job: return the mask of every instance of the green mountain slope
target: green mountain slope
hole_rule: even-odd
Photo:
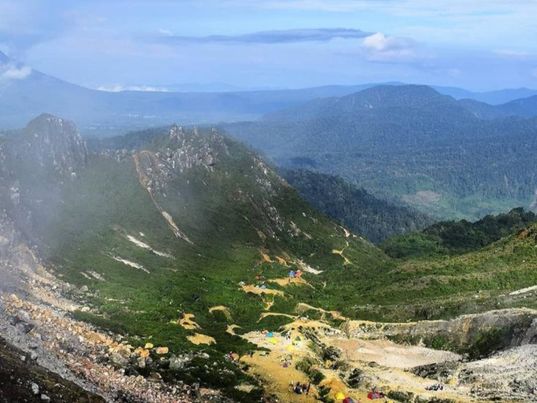
[[[487,214],[501,212],[520,205],[529,206],[535,192],[535,158],[537,126],[535,118],[527,119],[510,117],[502,119],[485,119],[468,109],[468,103],[459,101],[423,86],[382,86],[368,89],[345,97],[320,99],[299,107],[269,115],[263,121],[232,124],[224,126],[231,134],[265,153],[280,166],[291,169],[304,168],[341,176],[378,196],[399,199],[426,213],[445,218],[459,218],[476,219]]]
[[[242,332],[282,322],[286,318],[277,316],[261,320],[261,313],[292,314],[300,302],[347,312],[355,281],[364,281],[388,269],[388,258],[370,243],[349,233],[308,206],[289,185],[256,155],[215,131],[186,130],[175,126],[150,139],[144,146],[133,150],[109,149],[88,153],[71,123],[45,114],[30,123],[20,136],[5,139],[2,150],[4,169],[0,182],[5,190],[2,205],[41,252],[42,258],[66,281],[88,290],[80,296],[89,309],[78,313],[78,317],[130,336],[132,345],[141,346],[148,340],[177,352],[203,349],[217,359],[230,351],[244,352],[250,348],[242,339],[226,332],[230,324],[240,326]],[[215,386],[233,386],[236,382],[208,372],[202,378]],[[216,344],[195,346],[188,338],[198,333],[213,338]],[[301,280],[289,284],[288,271],[301,269],[304,273]],[[196,324],[187,329],[179,322],[193,314]],[[23,147],[27,153],[17,153]]]
[[[338,177],[305,170],[284,170],[283,174],[286,180],[300,193],[303,198],[320,211],[349,228],[354,232],[362,235],[373,242],[378,243],[392,236],[418,230],[432,223],[432,219],[409,208],[376,198],[363,189],[358,188]]]
[[[454,256],[436,256],[420,258],[409,258],[400,263],[396,269],[390,273],[391,283],[372,292],[370,297],[377,302],[366,307],[356,307],[365,314],[400,320],[405,318],[420,319],[433,319],[451,317],[459,314],[476,312],[509,307],[537,307],[537,272],[536,268],[537,248],[537,225],[533,224],[527,228],[476,251]]]

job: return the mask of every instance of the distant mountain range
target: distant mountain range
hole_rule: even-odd
[[[199,86],[172,86],[171,90],[189,91],[197,88],[198,92],[154,92],[132,91],[109,92],[90,89],[68,83],[24,66],[28,71],[27,75],[9,78],[0,78],[0,128],[7,129],[19,127],[34,116],[44,112],[58,114],[77,121],[83,134],[102,137],[125,132],[129,130],[179,122],[185,125],[216,122],[225,122],[256,119],[265,114],[288,108],[296,107],[304,103],[320,98],[344,96],[379,85],[373,83],[360,85],[342,86],[335,85],[301,89],[281,90],[233,91],[228,86],[220,85],[217,91],[207,91],[212,87],[199,91]],[[477,93],[450,87],[434,87],[441,93],[450,95],[457,99],[466,98],[497,105],[523,97],[537,96],[537,90],[521,89]],[[531,106],[537,102],[536,98],[507,107],[498,113],[520,114],[526,117],[531,111]],[[0,54],[0,73],[13,66],[24,67],[9,59],[5,54]],[[393,85],[404,85],[401,83],[389,83]],[[488,106],[478,106],[483,109]]]
[[[531,115],[533,98],[497,106],[482,104],[477,101],[457,100],[426,86],[375,86],[350,95],[315,100],[305,104],[267,115],[261,121],[230,124],[225,126],[230,133],[265,153],[281,166],[289,168],[305,168],[338,175],[382,197],[397,198],[427,213],[443,217],[457,217],[478,218],[485,214],[502,211],[517,206],[530,206],[536,187],[537,119],[509,116],[509,111],[516,111],[523,116]]]

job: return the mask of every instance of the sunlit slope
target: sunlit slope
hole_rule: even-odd
[[[382,318],[386,320],[426,319],[448,318],[460,314],[512,307],[537,307],[537,224],[528,227],[489,245],[479,250],[453,256],[436,254],[430,257],[411,257],[401,261],[396,268],[388,274],[390,281],[370,292],[370,305],[357,308],[363,316]]]

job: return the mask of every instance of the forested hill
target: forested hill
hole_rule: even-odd
[[[495,119],[490,116],[482,117],[468,107],[469,102],[456,100],[425,86],[379,86],[343,97],[319,99],[302,106],[266,116],[262,121],[226,125],[228,132],[265,153],[279,165],[291,169],[305,168],[340,176],[379,196],[401,200],[428,214],[448,218],[478,219],[486,214],[497,213],[518,206],[530,206],[536,187],[537,118],[510,117]],[[481,115],[491,108],[482,104]]]
[[[382,247],[387,254],[395,258],[402,258],[457,254],[463,253],[480,249],[502,238],[522,230],[537,221],[537,215],[521,208],[516,208],[507,213],[496,215],[489,215],[475,222],[469,222],[465,220],[440,222],[432,225],[419,232],[395,237],[386,241]]]
[[[355,232],[364,236],[374,243],[378,243],[392,236],[418,230],[432,223],[432,218],[406,207],[389,202],[378,198],[364,190],[338,177],[306,170],[284,170],[282,173],[284,177],[300,194],[308,202],[322,212]]]

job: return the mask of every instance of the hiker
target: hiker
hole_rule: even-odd
[[[304,390],[306,395],[309,395],[310,390],[311,386],[311,382],[310,382],[306,385],[305,383],[303,386],[303,390]]]
[[[297,394],[301,394],[303,393],[302,384],[301,386],[300,382],[297,382],[295,386],[294,387],[294,392]]]
[[[292,269],[289,273],[289,278],[295,278],[295,273]]]

